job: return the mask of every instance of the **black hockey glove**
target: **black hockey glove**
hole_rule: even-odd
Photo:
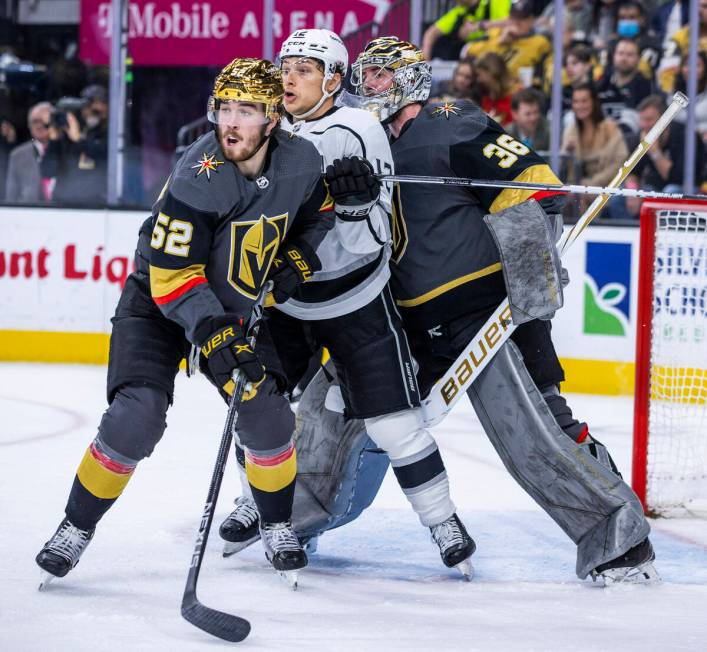
[[[380,193],[380,183],[374,174],[373,168],[367,160],[359,157],[349,157],[334,160],[332,165],[328,166],[325,173],[325,180],[328,185],[330,193],[335,201],[335,212],[340,219],[347,221],[357,221],[365,219],[377,201]]]
[[[297,246],[292,244],[282,246],[273,262],[269,277],[273,282],[272,294],[277,304],[287,301],[293,295],[300,284],[308,280],[314,272],[321,269],[321,264],[316,254],[306,245]]]
[[[243,318],[233,314],[225,314],[208,320],[200,329],[210,334],[200,344],[199,368],[217,388],[229,395],[233,394],[234,386],[232,377],[234,370],[239,369],[253,385],[258,385],[265,377],[264,367],[246,339],[243,327]]]

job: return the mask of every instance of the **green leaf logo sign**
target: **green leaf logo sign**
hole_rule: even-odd
[[[584,282],[584,309],[583,332],[589,334],[616,336],[627,336],[629,325],[631,258],[631,244],[618,243],[588,242],[586,253],[586,266]]]

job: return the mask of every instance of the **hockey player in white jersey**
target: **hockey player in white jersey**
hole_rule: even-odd
[[[393,173],[391,150],[381,124],[367,111],[334,105],[348,67],[348,53],[339,36],[328,30],[314,29],[294,31],[281,46],[280,62],[285,90],[284,105],[289,115],[282,122],[283,128],[312,141],[321,153],[329,189],[335,202],[336,222],[315,252],[287,245],[282,249],[272,277],[277,308],[270,311],[268,326],[287,377],[286,382],[290,391],[302,377],[313,354],[322,346],[329,350],[339,382],[346,419],[364,419],[367,432],[375,444],[387,453],[399,483],[423,525],[429,527],[445,564],[471,576],[470,558],[476,546],[456,514],[449,493],[449,482],[436,442],[422,424],[419,406],[419,393],[407,339],[388,286],[391,249],[391,188],[379,184],[373,173]],[[258,513],[244,481],[244,495],[236,500],[236,508],[219,528],[225,541],[224,556],[240,550],[258,538]],[[317,270],[303,283],[303,268]],[[241,470],[244,455],[237,449]]]

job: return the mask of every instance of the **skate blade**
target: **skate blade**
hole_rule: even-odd
[[[474,575],[474,569],[470,559],[467,559],[454,566],[463,576],[464,580],[468,582],[472,580]]]
[[[38,588],[39,592],[43,590],[56,578],[56,576],[46,571],[40,571],[40,582]]]
[[[288,585],[293,591],[296,591],[298,587],[298,570],[292,570],[288,571],[277,571],[280,576]]]
[[[224,545],[222,554],[224,558],[229,557],[243,550],[251,545],[260,539],[260,535],[256,535],[250,539],[240,542],[232,542],[224,541]]]
[[[628,568],[623,568],[609,569],[598,575],[598,579],[603,582],[603,586],[607,587],[622,584],[657,584],[662,582],[661,577],[653,565],[652,560],[634,567]]]

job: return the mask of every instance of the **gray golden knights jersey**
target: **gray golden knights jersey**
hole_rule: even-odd
[[[393,214],[393,249],[391,286],[407,328],[426,330],[464,314],[492,311],[506,295],[498,251],[482,217],[534,197],[548,213],[558,213],[563,199],[559,193],[512,189],[445,187],[427,184],[400,184],[396,189]],[[559,180],[541,157],[508,134],[473,103],[465,101],[427,103],[416,118],[407,123],[399,136],[391,144],[397,175],[453,176],[485,179],[560,184]]]
[[[165,316],[183,326],[189,340],[194,343],[205,335],[199,332],[199,326],[205,319],[228,312],[247,318],[282,241],[302,242],[315,249],[334,223],[333,204],[321,177],[321,158],[315,147],[304,139],[294,138],[277,128],[269,142],[266,162],[261,176],[253,180],[244,177],[235,165],[225,158],[214,133],[205,134],[192,144],[177,164],[153,210],[153,222],[149,256],[150,286],[153,299]]]
[[[314,273],[312,279],[301,285],[294,297],[278,308],[289,315],[305,320],[325,319],[345,315],[370,303],[384,288],[390,277],[389,262],[391,251],[391,190],[384,185],[378,202],[365,221],[349,222],[336,219],[334,228],[328,232],[316,252],[322,264],[321,270]],[[367,111],[346,107],[336,107],[317,120],[289,122],[283,119],[282,128],[311,141],[323,156],[323,170],[336,159],[348,156],[360,156],[366,158],[379,173],[393,174],[392,156],[386,135],[379,122]]]

